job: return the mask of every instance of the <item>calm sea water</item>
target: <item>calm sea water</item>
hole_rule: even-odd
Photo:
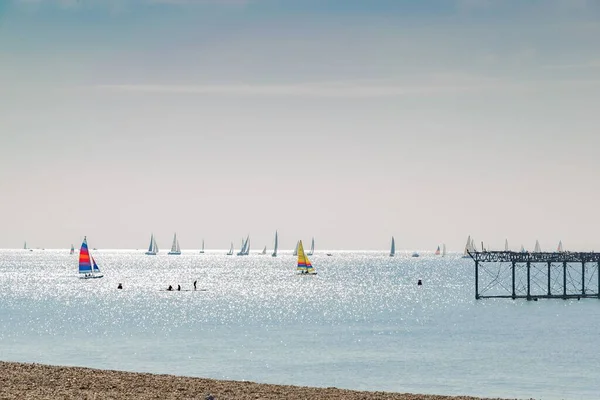
[[[77,255],[69,255],[67,250],[0,250],[0,360],[31,362],[273,383],[371,390],[547,399],[597,399],[600,392],[600,356],[600,302],[596,300],[541,300],[537,302],[502,300],[474,300],[474,263],[451,254],[443,258],[427,254],[415,259],[404,253],[390,259],[385,252],[335,252],[331,258],[319,253],[310,258],[318,271],[318,276],[296,276],[295,259],[290,253],[273,258],[268,255],[226,256],[224,251],[202,253],[185,251],[181,256],[145,256],[142,251],[101,250],[92,252],[104,273],[103,279],[81,280],[77,277]],[[191,290],[197,278],[199,291],[164,292],[169,284]],[[118,283],[123,283],[124,290],[116,290]]]

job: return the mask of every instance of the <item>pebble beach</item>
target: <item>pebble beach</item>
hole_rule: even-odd
[[[56,366],[10,362],[0,362],[0,399],[204,399],[211,398],[215,400],[236,399],[352,399],[371,400],[379,399],[400,400],[475,400],[480,398],[465,396],[448,396],[399,393],[355,391],[335,388],[321,388],[263,384],[251,382],[228,381],[199,378],[93,369],[89,368]]]

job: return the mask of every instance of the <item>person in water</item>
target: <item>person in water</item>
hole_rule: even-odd
[[[180,291],[181,290],[181,286],[179,285],[178,284],[177,290]]]
[[[417,283],[418,286],[422,286],[422,281],[420,278]]]
[[[170,291],[172,291],[173,290],[172,285],[169,285],[167,290]]]
[[[197,288],[197,281],[196,279],[193,283],[194,289],[195,291]]]
[[[117,289],[123,289],[122,285],[123,284],[119,283]]]

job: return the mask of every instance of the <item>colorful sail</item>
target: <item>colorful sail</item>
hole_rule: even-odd
[[[90,257],[86,238],[85,236],[80,249],[79,258],[79,274],[88,274],[92,272],[92,266],[90,261]]]
[[[92,265],[92,269],[94,273],[99,273],[100,271],[99,267],[98,266],[93,257],[94,256],[89,256],[91,257]]]
[[[303,247],[301,239],[298,243],[298,258],[297,269],[300,273],[309,274],[317,274],[313,267],[310,261],[305,253]]]
[[[436,252],[435,250],[435,255],[440,255],[440,246],[438,245]]]

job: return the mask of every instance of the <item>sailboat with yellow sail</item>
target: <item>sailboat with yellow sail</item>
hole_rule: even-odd
[[[297,256],[298,256],[297,270],[299,274],[304,275],[316,275],[317,273],[312,265],[310,261],[305,253],[301,239],[298,243],[298,252]]]

